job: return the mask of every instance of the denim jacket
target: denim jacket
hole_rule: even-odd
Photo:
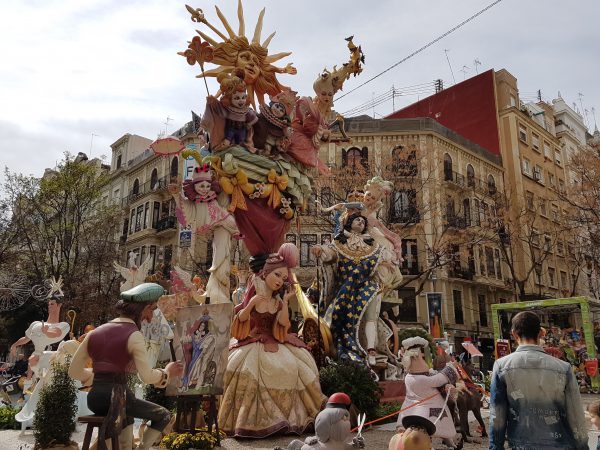
[[[588,449],[588,434],[578,384],[569,364],[547,354],[538,345],[520,345],[515,352],[496,361],[494,365],[491,389],[489,450],[504,449],[505,438],[513,449],[523,450],[562,449],[581,450]]]

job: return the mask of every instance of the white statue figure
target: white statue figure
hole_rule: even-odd
[[[149,255],[139,267],[135,265],[136,252],[130,252],[128,262],[129,269],[120,265],[115,261],[113,265],[115,269],[125,280],[120,286],[120,292],[128,290],[144,282],[150,271],[152,260]]]
[[[154,368],[159,360],[160,356],[168,345],[169,340],[173,339],[174,335],[170,326],[162,312],[158,308],[154,310],[151,322],[143,321],[141,325],[141,332],[144,336],[149,357],[149,365]]]
[[[60,301],[64,295],[62,291],[62,278],[51,280],[51,290],[48,296],[48,317],[47,321],[33,321],[25,332],[25,336],[16,341],[11,347],[11,353],[15,354],[17,346],[23,345],[31,341],[34,345],[34,351],[29,360],[29,365],[35,377],[41,376],[40,370],[48,367],[48,363],[49,357],[44,357],[45,350],[49,345],[57,343],[64,339],[70,329],[68,322],[59,322],[59,318],[61,305]]]

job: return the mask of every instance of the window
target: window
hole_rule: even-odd
[[[525,174],[530,175],[531,175],[531,164],[528,158],[523,158],[522,165],[522,169]]]
[[[142,246],[141,248],[140,257],[140,265],[145,261],[146,257],[146,246]]]
[[[512,107],[516,107],[516,97],[512,95],[510,95],[510,106]]]
[[[129,234],[132,234],[134,231],[134,225],[135,209],[132,209],[131,212],[129,223],[130,228],[129,229]]]
[[[416,195],[416,190],[412,189],[408,189],[406,190],[402,190],[394,191],[393,202],[391,210],[391,222],[407,223],[418,222],[418,217]]]
[[[534,195],[532,192],[528,191],[526,191],[525,194],[525,202],[527,209],[534,211]]]
[[[467,198],[463,200],[463,210],[465,222],[466,227],[467,226],[471,226],[471,214],[470,199]]]
[[[462,301],[462,292],[458,290],[453,290],[453,302],[454,314],[455,324],[464,324],[464,319]]]
[[[549,144],[546,142],[545,141],[543,145],[544,147],[544,157],[548,159],[551,159],[551,149],[550,144]]]
[[[560,150],[555,150],[555,160],[556,164],[561,165],[561,154]]]
[[[559,219],[558,207],[556,205],[552,205],[551,210],[552,210],[551,215],[552,220],[554,221],[558,221]]]
[[[478,199],[473,199],[473,213],[474,225],[478,226],[481,224],[480,217],[480,203]]]
[[[542,265],[539,263],[535,263],[535,268],[534,268],[537,278],[537,284],[542,284]]]
[[[445,153],[444,156],[444,180],[447,181],[452,181],[453,179],[453,171],[452,160],[451,156],[447,153]]]
[[[392,156],[392,170],[399,176],[405,177],[416,176],[418,172],[417,167],[416,151],[414,149],[409,151],[402,146],[398,146],[392,150],[391,154]]]
[[[400,305],[400,311],[398,316],[398,320],[402,322],[417,322],[417,305],[415,292],[415,288],[403,288],[398,290],[398,297],[402,299],[402,303]]]
[[[155,269],[156,259],[156,251],[157,247],[155,245],[151,245],[149,251],[149,255],[151,259],[151,268],[150,272],[153,273],[154,273]]]
[[[502,260],[499,249],[494,249],[494,254],[496,265],[496,278],[500,280],[503,278],[502,269]]]
[[[116,164],[116,168],[117,170],[121,168],[122,162],[122,155],[120,154],[117,155]]]
[[[330,187],[323,187],[321,190],[321,203],[323,207],[329,207],[333,205],[334,203],[334,196],[332,191]]]
[[[402,255],[404,260],[401,266],[401,271],[403,275],[415,275],[419,273],[418,262],[418,258],[417,239],[402,239]]]
[[[332,243],[332,235],[329,233],[324,233],[322,234],[321,235],[321,245],[328,245]]]
[[[495,195],[497,191],[494,177],[490,174],[488,177],[487,183],[488,187],[488,191],[490,195]]]
[[[544,250],[549,253],[550,252],[552,252],[552,242],[550,237],[546,235],[545,237],[544,235]]]
[[[555,188],[556,186],[556,181],[555,177],[552,173],[548,172],[548,179],[550,187]]]
[[[486,296],[483,294],[479,294],[478,297],[479,320],[481,327],[487,327],[488,325],[487,310],[487,305]]]
[[[362,153],[366,153],[366,148],[362,151],[356,147],[352,147],[342,154],[345,156],[343,163],[344,167],[348,167],[358,169],[363,167],[365,165],[363,164],[364,154]]]
[[[558,181],[559,188],[559,192],[564,193],[565,191],[565,185],[564,180],[560,179]]]
[[[540,243],[540,235],[539,231],[535,228],[532,228],[531,237],[531,242],[533,246],[539,247]]]
[[[543,173],[541,166],[537,165],[536,164],[533,170],[533,179],[541,183],[543,183],[544,182]]]
[[[132,194],[137,195],[139,192],[139,184],[140,184],[138,179],[136,178],[134,181],[132,190]]]
[[[564,252],[564,244],[562,240],[560,239],[558,239],[556,243],[557,253],[558,255],[563,256]]]
[[[120,199],[120,189],[118,188],[114,190],[113,195],[113,202],[117,203]]]
[[[492,248],[486,246],[485,249],[486,261],[486,265],[487,273],[489,277],[495,276],[495,266],[494,253]]]
[[[547,203],[546,199],[539,198],[540,208],[540,214],[543,216],[547,216]]]
[[[484,255],[483,249],[481,246],[478,249],[479,263],[479,272],[481,276],[486,276],[485,260]]]
[[[488,225],[490,220],[489,213],[489,207],[487,203],[483,202],[481,204],[481,215],[482,213],[481,219],[484,226]]]
[[[527,143],[527,129],[525,126],[521,125],[519,125],[519,139],[523,142]]]
[[[173,157],[173,158],[171,162],[170,171],[170,178],[173,179],[177,179],[178,175],[178,158],[177,156]]]
[[[157,184],[158,179],[157,170],[158,169],[154,168],[151,174],[150,184],[150,188],[153,190],[157,188],[158,188]]]
[[[532,146],[535,151],[540,152],[539,137],[537,134],[533,133],[532,134]]]
[[[550,267],[548,269],[548,273],[549,285],[553,287],[556,286],[555,271],[555,269]]]
[[[141,231],[142,227],[142,220],[144,209],[144,205],[139,205],[136,210],[135,225],[135,232]]]
[[[467,166],[467,186],[470,187],[475,187],[476,185],[475,178],[475,174],[473,166],[469,163]]]
[[[297,243],[297,238],[295,234],[286,234],[285,241],[285,242],[289,243],[293,243],[295,246]]]
[[[317,244],[317,234],[300,234],[300,267],[312,267],[316,265],[316,260],[314,256],[310,251],[311,247]]]
[[[145,204],[144,211],[144,224],[143,228],[146,229],[149,227],[150,223],[150,215],[149,211],[150,207],[150,202],[146,202]]]
[[[560,275],[561,289],[566,290],[568,290],[569,289],[568,284],[567,273],[564,271],[560,271]]]
[[[156,229],[158,224],[160,208],[160,202],[155,201],[153,204],[152,226],[152,228]]]

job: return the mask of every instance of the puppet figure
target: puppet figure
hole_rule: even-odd
[[[276,101],[271,101],[268,106],[261,105],[258,120],[254,126],[254,130],[253,143],[256,148],[258,153],[265,156],[274,156],[286,152],[289,145],[292,132],[290,115],[289,116],[283,103]]]
[[[219,144],[215,143],[213,150],[218,151],[226,149],[232,145],[242,145],[252,152],[255,151],[252,141],[252,127],[258,120],[256,113],[249,105],[249,101],[246,90],[246,85],[243,78],[243,72],[236,71],[232,74],[222,74],[217,78],[220,84],[222,94],[220,100],[212,96],[207,96],[207,103],[203,123],[209,133],[213,133],[218,118],[218,122],[224,121],[223,138]]]

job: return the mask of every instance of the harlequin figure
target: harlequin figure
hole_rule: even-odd
[[[137,450],[147,450],[161,434],[162,430],[167,426],[171,418],[170,412],[161,406],[136,398],[133,392],[126,385],[128,375],[137,373],[142,382],[165,388],[170,376],[179,376],[184,369],[180,363],[173,362],[168,364],[165,369],[152,369],[149,364],[149,356],[145,347],[144,337],[139,330],[142,319],[150,322],[160,296],[164,295],[164,290],[160,285],[153,283],[144,283],[122,293],[116,307],[119,317],[97,328],[87,335],[75,353],[69,369],[69,375],[91,387],[88,397],[88,406],[95,414],[105,416],[105,420],[99,432],[99,449],[107,448],[103,437],[113,427],[124,427],[119,437],[120,449],[132,449],[134,417],[151,421]],[[90,358],[92,362],[92,369],[86,368],[86,363]],[[124,418],[124,424],[119,422],[118,418]]]

